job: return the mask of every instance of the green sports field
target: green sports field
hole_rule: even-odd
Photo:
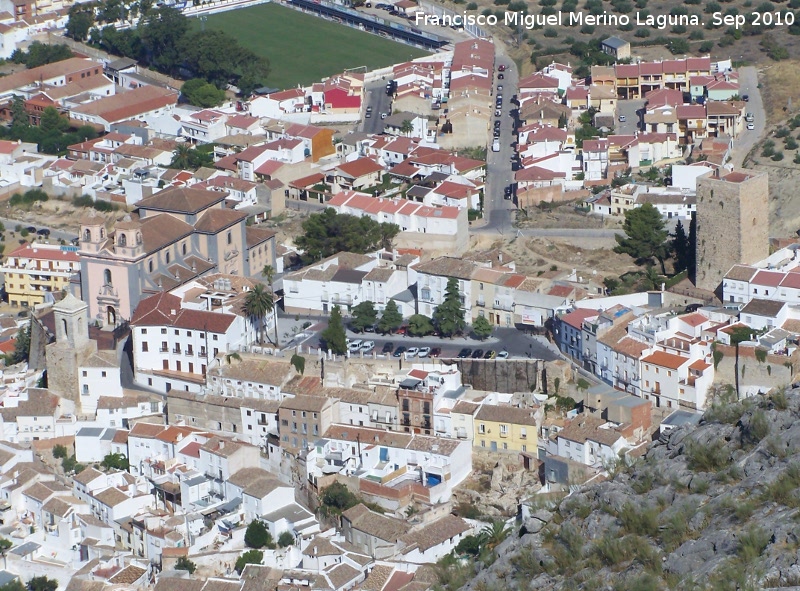
[[[363,66],[373,69],[425,55],[421,50],[272,3],[209,15],[205,25],[207,29],[220,29],[236,37],[242,45],[269,59],[272,70],[266,86],[283,89],[317,81],[324,77],[341,72],[345,69]],[[200,24],[195,18],[195,26],[199,28]]]

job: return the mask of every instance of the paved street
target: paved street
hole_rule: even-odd
[[[43,224],[33,223],[7,218],[0,218],[0,223],[2,223],[6,230],[6,234],[7,238],[18,239],[22,239],[19,233],[15,232],[15,227],[19,225],[26,229],[30,226],[34,227],[38,230],[47,227]],[[78,233],[50,228],[50,243],[57,243],[62,239],[69,243],[73,239],[78,237]],[[30,235],[26,239],[30,241],[37,236]],[[14,231],[14,237],[9,236]]]
[[[617,116],[615,133],[622,135],[632,135],[637,131],[640,118],[639,112],[644,106],[645,100],[630,100],[626,101],[618,101],[616,116]],[[619,121],[619,116],[624,116],[626,120],[623,122]]]
[[[392,114],[391,105],[391,97],[386,94],[385,87],[387,80],[378,80],[366,85],[366,97],[364,114],[367,107],[372,107],[371,118],[364,118],[360,127],[364,133],[378,134],[383,131],[383,121],[381,118],[381,113]]]
[[[766,115],[760,90],[758,86],[757,68],[750,66],[739,69],[740,91],[741,96],[749,95],[746,111],[754,114],[754,130],[749,130],[745,128],[734,143],[732,161],[735,168],[740,168],[746,156],[764,134],[766,123]]]
[[[487,148],[487,172],[486,193],[484,199],[484,212],[486,223],[481,227],[475,229],[476,232],[512,232],[514,201],[504,199],[504,188],[513,182],[514,174],[512,170],[511,158],[516,153],[513,144],[516,138],[513,127],[514,120],[511,116],[511,111],[517,107],[510,100],[518,91],[518,74],[516,66],[512,60],[506,56],[498,53],[496,60],[496,66],[502,65],[506,67],[503,80],[495,80],[496,85],[502,85],[503,100],[501,121],[500,152],[492,152],[493,138],[490,138]],[[495,118],[493,116],[491,124],[493,127]]]

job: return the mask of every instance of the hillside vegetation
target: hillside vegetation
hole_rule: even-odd
[[[759,397],[740,402],[720,401],[708,411],[700,427],[675,430],[661,437],[643,458],[631,465],[619,464],[609,480],[585,488],[563,499],[553,511],[539,510],[479,566],[451,561],[438,565],[443,588],[454,588],[465,580],[463,569],[476,571],[463,589],[478,591],[517,589],[638,591],[713,590],[723,591],[787,587],[800,584],[798,557],[800,546],[800,394],[779,392],[771,397]]]

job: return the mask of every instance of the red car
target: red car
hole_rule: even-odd
[[[506,66],[505,65],[501,65],[498,67],[498,71],[503,72],[506,70]]]
[[[407,333],[407,326],[400,326],[395,332],[395,334],[402,335],[406,335]]]

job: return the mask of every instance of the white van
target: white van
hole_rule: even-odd
[[[500,144],[499,139],[495,139],[493,142],[492,147],[492,151],[495,152],[499,152],[500,150]]]

